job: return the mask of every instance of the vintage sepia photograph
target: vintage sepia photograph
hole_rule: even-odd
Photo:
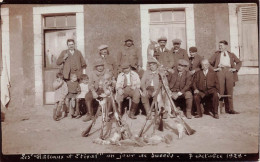
[[[259,154],[259,97],[258,28],[258,7],[256,3],[196,3],[170,4],[1,4],[0,48],[1,102],[1,140],[2,155],[33,154],[43,157],[39,154],[53,155],[58,154],[78,154],[78,158],[86,159],[87,154],[120,153],[126,157],[136,154],[168,153],[157,155],[169,158],[175,154],[187,154],[191,157],[195,154],[205,153],[210,154],[226,154],[224,158],[243,158],[244,154]]]

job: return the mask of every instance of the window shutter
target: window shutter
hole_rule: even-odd
[[[245,7],[240,7],[241,16],[242,20],[242,22],[246,22],[245,23],[249,21],[257,21],[257,7],[255,6],[247,6]]]

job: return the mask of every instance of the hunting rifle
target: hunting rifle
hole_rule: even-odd
[[[159,72],[159,77],[162,82],[162,85],[170,102],[172,109],[173,107],[174,112],[178,118],[179,118],[181,122],[180,123],[182,124],[186,131],[188,135],[191,135],[195,133],[195,130],[194,130],[186,123],[178,112],[178,110],[174,103],[173,102],[169,94],[169,87],[166,88],[166,85],[162,75]]]

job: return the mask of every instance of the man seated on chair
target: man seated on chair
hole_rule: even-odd
[[[140,100],[140,79],[138,74],[132,70],[129,63],[126,62],[121,65],[122,71],[118,76],[116,84],[116,100],[119,106],[119,111],[122,112],[121,110],[122,108],[122,103],[125,97],[130,97],[132,98],[132,101],[129,114],[129,118],[136,119],[136,116],[134,115],[137,109],[138,104]]]
[[[94,108],[93,106],[96,98],[97,100],[98,96],[105,92],[104,88],[104,84],[106,79],[106,75],[110,74],[110,73],[107,68],[106,70],[104,67],[104,63],[103,60],[99,58],[100,59],[96,59],[94,63],[94,67],[92,72],[90,76],[89,85],[89,89],[90,91],[86,94],[85,99],[86,104],[87,108],[87,113],[85,117],[83,119],[84,122],[91,120],[94,118]],[[108,101],[107,106],[108,112],[112,110],[111,100],[106,100]],[[101,112],[96,112],[99,113]]]
[[[189,120],[190,119],[192,118],[191,114],[192,102],[193,98],[192,94],[190,90],[191,86],[191,76],[187,70],[184,69],[187,68],[189,64],[187,61],[183,59],[179,59],[177,67],[177,71],[172,74],[170,74],[168,78],[169,86],[170,89],[172,93],[171,95],[173,100],[176,105],[180,105],[182,99],[185,99],[186,107],[186,116]],[[173,113],[172,115],[174,116],[175,114]]]
[[[217,76],[213,69],[209,68],[210,65],[208,60],[207,59],[203,59],[201,62],[202,70],[199,71],[195,73],[195,75],[193,83],[194,97],[195,105],[197,110],[197,114],[194,118],[198,118],[202,117],[202,113],[200,105],[201,103],[201,101],[211,101],[212,106],[213,110],[212,113],[213,111],[214,118],[219,119],[218,113],[219,99],[219,84]],[[212,98],[212,102],[211,100]]]

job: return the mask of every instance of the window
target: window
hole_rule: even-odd
[[[158,38],[162,36],[166,36],[168,41],[167,45],[165,46],[169,49],[173,48],[172,47],[172,43],[171,41],[176,38],[178,38],[182,40],[182,42],[181,47],[185,49],[187,48],[186,29],[186,23],[185,16],[186,18],[185,12],[184,10],[174,9],[165,9],[163,10],[149,10],[150,20],[150,39],[156,41],[157,41]]]

